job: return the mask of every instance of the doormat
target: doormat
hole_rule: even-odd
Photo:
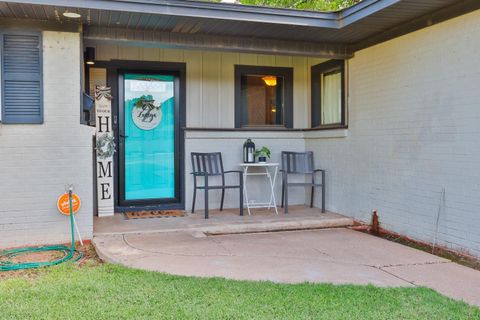
[[[158,218],[179,217],[183,217],[185,216],[184,212],[183,212],[179,210],[162,210],[160,211],[144,211],[130,212],[126,212],[125,214],[128,219],[135,219],[154,218]]]

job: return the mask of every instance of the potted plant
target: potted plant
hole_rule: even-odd
[[[267,147],[263,146],[262,148],[258,149],[255,151],[255,155],[258,159],[258,162],[263,163],[264,163],[268,160],[266,159],[271,157],[271,152]]]

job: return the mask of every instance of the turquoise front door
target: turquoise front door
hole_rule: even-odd
[[[157,204],[168,202],[175,202],[178,194],[177,176],[178,170],[178,154],[176,136],[176,107],[177,99],[175,95],[176,83],[174,75],[162,74],[123,73],[120,77],[120,88],[123,88],[123,102],[120,106],[122,115],[121,119],[121,137],[123,144],[120,166],[121,176],[120,200],[122,205]]]

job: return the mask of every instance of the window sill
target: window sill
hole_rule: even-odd
[[[250,127],[232,128],[198,127],[189,127],[183,128],[183,130],[188,131],[209,131],[240,132],[247,132],[270,131],[283,131],[281,132],[290,131],[304,131],[304,129],[296,129],[288,128],[281,126],[276,126],[268,127],[260,126],[256,127],[252,126]]]
[[[243,129],[217,128],[185,128],[185,138],[188,139],[244,139],[248,138],[255,139],[304,139],[304,132],[300,129],[283,129],[271,130],[251,129],[247,130]]]
[[[306,129],[304,133],[304,138],[307,139],[325,139],[340,138],[344,138],[348,137],[348,129],[346,128],[326,129],[324,128],[320,129],[316,128],[318,129]]]
[[[188,139],[225,139],[246,138],[247,136],[250,138],[295,139],[319,139],[342,138],[348,137],[348,128],[324,129],[325,128],[320,129],[316,128],[312,129],[291,129],[285,128],[281,129],[267,128],[246,129],[242,128],[184,128],[186,133],[185,137]]]
[[[344,129],[348,129],[348,125],[342,124],[330,124],[326,125],[321,125],[313,127],[304,130],[310,131],[327,130]]]

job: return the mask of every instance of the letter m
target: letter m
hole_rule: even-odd
[[[99,178],[108,177],[112,177],[112,172],[111,168],[112,162],[108,162],[106,165],[106,167],[104,167],[104,163],[100,162],[99,163]]]

